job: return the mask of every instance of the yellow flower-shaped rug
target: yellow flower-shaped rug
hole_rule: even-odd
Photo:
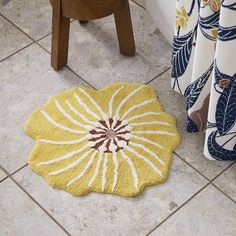
[[[43,176],[52,187],[63,189],[75,195],[83,195],[91,191],[116,194],[123,196],[134,196],[140,193],[145,186],[161,183],[167,179],[169,166],[172,158],[172,153],[180,143],[180,136],[177,132],[175,118],[164,112],[160,103],[157,99],[154,89],[149,86],[138,84],[118,83],[97,91],[92,89],[79,87],[61,93],[51,98],[47,104],[32,113],[27,122],[25,128],[26,133],[36,140],[36,144],[29,158],[29,165],[34,171]]]

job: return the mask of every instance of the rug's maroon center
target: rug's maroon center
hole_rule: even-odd
[[[100,120],[97,124],[93,129],[89,131],[90,136],[89,137],[89,142],[92,144],[91,147],[100,151],[108,153],[117,152],[127,146],[129,142],[131,136],[130,131],[130,127],[126,122],[119,120],[115,120],[112,118],[107,119],[109,120]]]

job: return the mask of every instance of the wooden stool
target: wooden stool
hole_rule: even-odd
[[[114,15],[120,50],[121,53],[127,56],[135,56],[135,45],[133,33],[132,25],[128,0],[50,0],[53,9],[52,24],[52,36],[51,59],[51,65],[55,70],[59,70],[67,64],[68,56],[69,32],[70,22],[70,18],[79,20],[81,24],[85,23],[89,20],[101,18],[109,15],[114,13]]]

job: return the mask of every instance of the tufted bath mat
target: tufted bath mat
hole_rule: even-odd
[[[172,116],[164,112],[160,103],[157,99],[154,89],[149,86],[138,84],[118,83],[97,91],[92,89],[79,87],[61,93],[51,98],[47,104],[32,113],[25,126],[25,132],[36,140],[36,144],[29,157],[29,165],[35,172],[44,177],[50,186],[68,191],[74,195],[84,195],[91,191],[116,194],[123,196],[134,196],[140,193],[145,186],[161,183],[167,179],[169,166],[172,158],[172,153],[180,143],[180,136],[177,131],[175,120]]]

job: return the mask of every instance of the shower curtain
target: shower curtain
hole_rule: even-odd
[[[205,131],[205,139],[204,154],[207,158],[217,160],[236,160],[236,0],[176,0],[176,12],[173,43],[171,84],[174,90],[184,95],[187,100],[187,132],[194,132]]]

